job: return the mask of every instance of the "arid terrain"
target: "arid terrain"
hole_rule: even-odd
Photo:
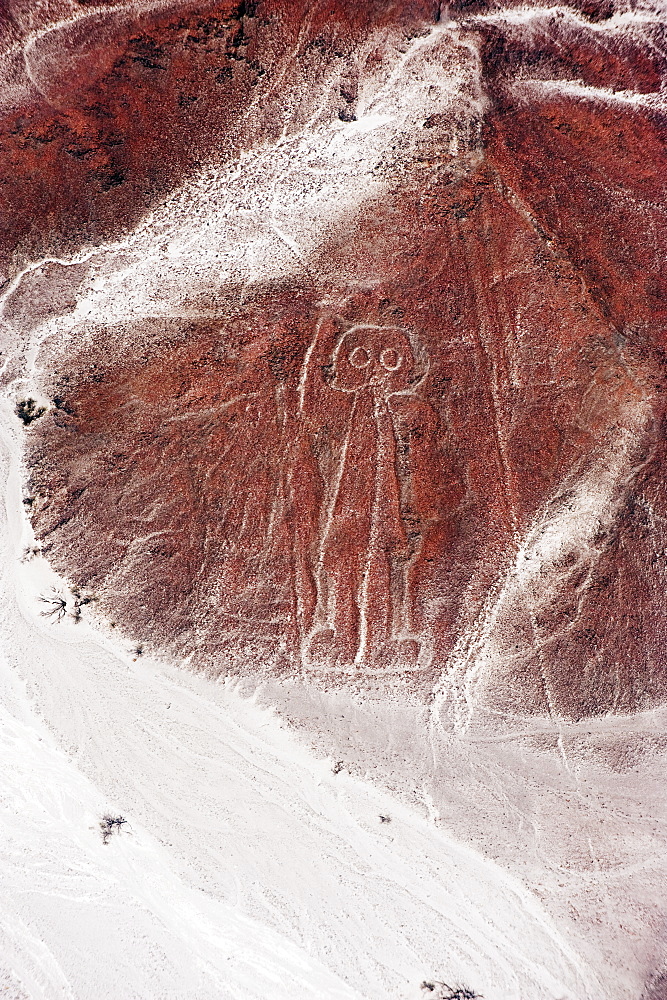
[[[0,906],[0,985],[17,1000],[308,997],[409,1000],[465,983],[489,1000],[665,1000],[667,992],[665,785],[667,746],[666,232],[667,12],[661,2],[590,0],[562,5],[422,0],[94,3],[83,0],[11,0],[0,12],[0,350],[2,354],[3,602],[0,637],[7,786],[1,795],[7,898]]]

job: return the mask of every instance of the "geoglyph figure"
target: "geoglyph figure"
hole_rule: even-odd
[[[362,665],[378,662],[395,652],[396,641],[406,635],[405,567],[408,556],[407,536],[401,514],[401,489],[396,466],[396,441],[390,401],[396,395],[413,393],[424,373],[419,371],[408,335],[400,328],[361,325],[351,328],[340,337],[332,357],[330,389],[353,397],[337,474],[330,496],[321,542],[318,575],[317,629],[311,643],[312,655],[326,655],[338,663]]]

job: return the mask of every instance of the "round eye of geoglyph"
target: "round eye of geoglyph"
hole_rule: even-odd
[[[402,357],[395,348],[385,348],[380,355],[380,364],[388,371],[394,372],[398,370],[402,362]]]
[[[369,354],[363,347],[357,346],[350,352],[348,360],[353,367],[360,369],[369,365],[371,359]]]

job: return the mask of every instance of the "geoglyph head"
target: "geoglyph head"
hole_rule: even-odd
[[[353,393],[365,388],[371,389],[374,394],[386,399],[395,393],[410,392],[421,376],[417,368],[412,346],[405,331],[395,327],[383,327],[367,325],[358,325],[349,330],[342,336],[333,354],[333,377],[331,387],[341,391]]]

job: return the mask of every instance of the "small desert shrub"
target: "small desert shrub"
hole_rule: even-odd
[[[103,843],[107,843],[114,831],[119,831],[122,826],[127,822],[125,818],[121,816],[112,816],[106,813],[100,822],[100,828],[101,830]]]
[[[421,989],[433,994],[435,1000],[482,1000],[482,995],[478,994],[465,986],[460,985],[452,987],[443,982],[431,981],[425,981],[421,983]]]
[[[46,604],[47,608],[40,612],[41,616],[46,617],[59,622],[67,613],[67,599],[52,588],[52,593],[48,596],[41,595],[39,598],[40,602]]]
[[[16,413],[26,426],[30,424],[41,416],[46,412],[46,408],[42,406],[38,406],[34,399],[29,398],[18,402],[16,409]]]

